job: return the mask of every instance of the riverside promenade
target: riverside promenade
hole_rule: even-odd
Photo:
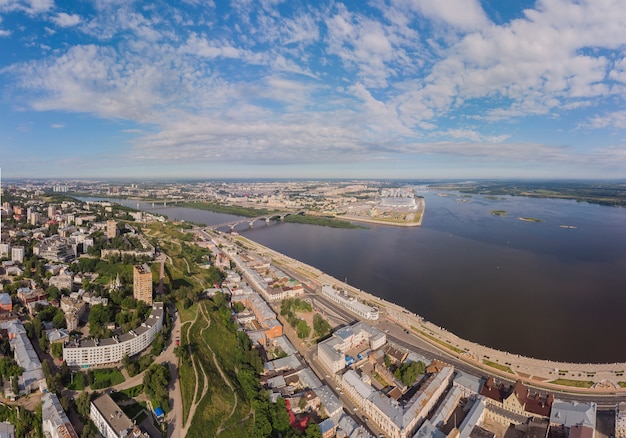
[[[244,246],[262,256],[270,257],[273,263],[307,278],[309,289],[318,290],[322,284],[331,284],[379,307],[382,317],[412,332],[428,343],[442,351],[482,370],[489,375],[495,375],[511,380],[519,380],[548,389],[590,394],[626,394],[626,367],[626,363],[567,363],[527,357],[498,350],[463,339],[441,327],[434,324],[400,306],[353,287],[313,267],[243,237],[238,236],[230,238],[241,242]]]

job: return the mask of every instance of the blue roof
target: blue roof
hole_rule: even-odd
[[[157,417],[159,417],[164,416],[164,412],[162,408],[160,407],[158,407],[154,409],[154,411]]]

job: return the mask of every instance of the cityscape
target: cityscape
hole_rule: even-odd
[[[348,436],[352,437],[535,436],[626,436],[625,364],[569,363],[524,357],[465,340],[413,312],[245,237],[245,229],[292,220],[305,226],[343,227],[347,226],[419,227],[429,210],[421,193],[451,191],[458,182],[413,184],[385,181],[273,181],[124,182],[23,180],[3,182],[0,255],[2,263],[1,323],[3,338],[3,403],[22,412],[19,417],[8,414],[2,427],[19,435],[152,437],[169,436]],[[165,213],[179,207],[219,212],[231,221],[203,224],[169,219]],[[459,197],[460,206],[471,198]]]
[[[626,0],[173,0],[0,0],[0,438],[626,438],[626,292]]]

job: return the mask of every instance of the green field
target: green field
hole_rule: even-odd
[[[515,374],[509,366],[504,365],[484,359],[483,362],[486,365],[511,374]]]
[[[90,385],[93,390],[101,389],[117,385],[125,381],[123,374],[118,369],[114,368],[107,369],[96,369],[89,372],[91,382],[93,378],[93,383]]]
[[[585,381],[569,379],[557,379],[548,383],[559,385],[579,388],[591,388],[595,382],[591,381]]]

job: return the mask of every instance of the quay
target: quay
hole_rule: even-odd
[[[380,311],[379,324],[391,323],[402,328],[404,332],[414,336],[440,351],[443,355],[464,363],[483,374],[513,381],[519,380],[532,386],[558,392],[591,396],[619,396],[626,397],[626,363],[574,363],[553,361],[544,359],[527,357],[499,350],[463,339],[396,304],[392,303],[347,284],[315,268],[241,236],[227,236],[262,256],[271,258],[272,263],[303,278],[303,282],[308,288],[321,294],[322,286],[326,284],[348,292],[360,300],[375,305]]]

